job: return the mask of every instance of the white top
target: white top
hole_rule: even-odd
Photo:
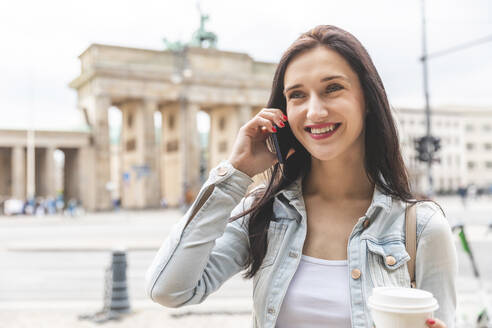
[[[298,268],[294,275],[285,295],[277,320],[276,328],[320,328],[335,327],[340,328],[351,327],[351,319],[349,281],[348,265],[347,260],[326,260],[302,255]]]

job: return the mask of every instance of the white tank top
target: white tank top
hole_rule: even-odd
[[[298,268],[294,275],[285,295],[277,320],[276,328],[325,328],[329,327],[344,328],[351,328],[351,316],[348,265],[346,260],[326,260],[302,255]]]

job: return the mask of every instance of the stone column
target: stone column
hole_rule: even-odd
[[[45,197],[55,197],[56,192],[55,183],[55,172],[54,153],[55,147],[49,147],[45,149],[44,159],[43,157],[44,162],[42,166],[43,169],[41,174],[43,195]]]
[[[140,162],[143,167],[147,168],[142,183],[142,193],[144,196],[142,207],[159,207],[160,197],[160,189],[158,169],[156,159],[156,143],[154,119],[154,115],[158,108],[158,102],[153,99],[144,99],[140,113],[142,120],[142,128],[140,132],[139,137],[143,139],[141,152],[140,153]]]
[[[83,205],[87,210],[107,210],[111,208],[110,192],[106,189],[106,185],[110,180],[110,147],[108,117],[108,110],[111,105],[111,100],[109,96],[97,95],[99,96],[91,96],[88,102],[89,109],[88,112],[92,114],[91,120],[92,134],[92,139],[93,143],[91,149],[87,149],[83,151],[88,156],[82,161],[93,161],[93,163],[86,163],[87,170],[85,170],[84,175],[89,181],[86,180],[82,183],[87,183],[90,190],[84,191],[85,195],[84,197],[85,201]],[[90,154],[92,149],[93,154]]]
[[[122,206],[128,208],[139,208],[158,207],[160,198],[160,189],[156,161],[156,146],[154,120],[154,114],[158,109],[158,104],[156,100],[152,99],[146,99],[138,101],[130,101],[123,104],[120,107],[123,113],[122,148],[122,171],[124,176],[123,180],[122,197]]]
[[[228,106],[222,106],[211,109],[210,113],[209,154],[209,168],[212,168],[216,166],[223,160],[227,159],[230,154],[239,130],[250,118],[251,114],[251,107],[249,106],[232,107]]]
[[[134,160],[137,144],[136,145],[135,120],[135,102],[126,102],[117,106],[122,111],[122,125],[120,139],[120,150],[121,148],[120,156],[121,178],[122,185],[120,189],[122,208],[136,208],[136,192],[132,192],[137,188],[134,184],[135,176],[133,171],[132,173],[132,165],[134,165],[135,159]]]
[[[249,105],[239,105],[236,110],[237,112],[237,131],[240,128],[247,122],[252,118],[252,107]]]
[[[161,184],[162,196],[170,206],[178,206],[182,197],[183,173],[182,174],[181,155],[182,150],[181,139],[181,130],[180,107],[178,103],[166,104],[161,108],[162,118],[162,126],[161,137],[162,143],[160,164],[161,176]]]
[[[12,194],[11,186],[12,176],[12,152],[11,148],[0,147],[0,203],[3,198],[10,198]]]
[[[199,104],[186,102],[169,104],[162,108],[162,130],[161,182],[162,194],[170,206],[176,206],[181,205],[183,201],[189,202],[193,200],[199,190],[200,184],[200,155],[199,136],[197,126],[197,114],[200,109]]]
[[[26,197],[26,157],[25,150],[23,146],[14,146],[12,149],[12,197],[18,199],[24,200]]]
[[[79,168],[79,178],[75,180],[75,183],[79,182],[80,198],[81,203],[85,210],[92,211],[97,210],[97,199],[95,194],[96,190],[96,178],[95,170],[97,165],[95,159],[95,151],[93,146],[87,146],[79,149],[79,152],[77,165]],[[71,178],[68,183],[72,183]],[[68,190],[72,191],[72,188],[68,188]],[[65,201],[69,201],[66,198]],[[64,181],[67,183],[67,180]]]
[[[182,156],[183,170],[184,168],[183,176],[186,182],[185,198],[187,198],[188,203],[193,200],[200,188],[200,156],[199,135],[197,127],[197,114],[200,109],[199,105],[194,103],[186,103],[185,110],[180,109],[181,122],[183,122],[181,132],[181,142],[183,145],[181,154]]]
[[[80,162],[79,149],[64,149],[65,161],[63,170],[64,174],[64,193],[65,201],[68,202],[72,198],[77,199],[85,203],[81,194],[82,185],[85,184],[81,182]]]

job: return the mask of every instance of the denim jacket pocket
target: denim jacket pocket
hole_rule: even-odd
[[[267,241],[268,239],[268,245],[267,250],[260,269],[267,267],[273,264],[275,261],[287,229],[287,223],[282,223],[275,221],[270,221],[268,232]]]
[[[262,287],[259,285],[263,285],[268,278],[271,272],[271,267],[274,263],[281,246],[283,240],[288,226],[288,224],[275,221],[270,221],[268,232],[267,241],[268,239],[268,245],[266,253],[262,263],[259,269],[255,275],[253,279],[253,297],[256,298],[258,292]]]
[[[372,240],[367,240],[367,263],[370,276],[374,287],[389,286],[393,286],[410,287],[410,281],[407,266],[406,264],[410,258],[410,257],[406,250],[405,245],[402,241],[398,240],[380,242],[376,242]]]

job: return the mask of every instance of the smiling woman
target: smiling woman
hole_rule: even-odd
[[[284,93],[286,97],[286,109],[290,127],[296,138],[316,160],[327,160],[339,156],[342,151],[348,156],[358,156],[355,154],[363,154],[364,144],[363,122],[365,115],[365,108],[363,92],[357,75],[350,67],[343,57],[333,50],[323,47],[318,47],[293,59],[286,69],[284,80],[286,87]],[[336,142],[336,148],[330,145]],[[347,159],[339,157],[343,162]],[[326,142],[317,142],[322,139]],[[359,162],[363,162],[362,156]]]
[[[147,275],[147,289],[151,298],[162,305],[174,307],[202,302],[229,278],[243,269],[245,278],[253,278],[253,327],[287,328],[300,327],[373,327],[373,322],[366,303],[375,287],[390,286],[405,287],[416,286],[432,293],[439,303],[438,318],[421,323],[433,327],[454,327],[456,256],[449,226],[438,205],[431,201],[416,201],[411,194],[406,170],[400,152],[398,137],[383,84],[366,50],[354,36],[337,27],[322,25],[302,34],[282,56],[274,77],[271,95],[267,106],[241,128],[229,158],[211,171],[195,202],[160,249]],[[409,207],[416,211],[417,250],[415,278],[408,271],[410,256],[406,249],[405,213]],[[274,134],[280,149],[291,149],[282,165],[266,145],[269,136]],[[267,170],[269,174],[265,185],[245,195],[253,176]]]

